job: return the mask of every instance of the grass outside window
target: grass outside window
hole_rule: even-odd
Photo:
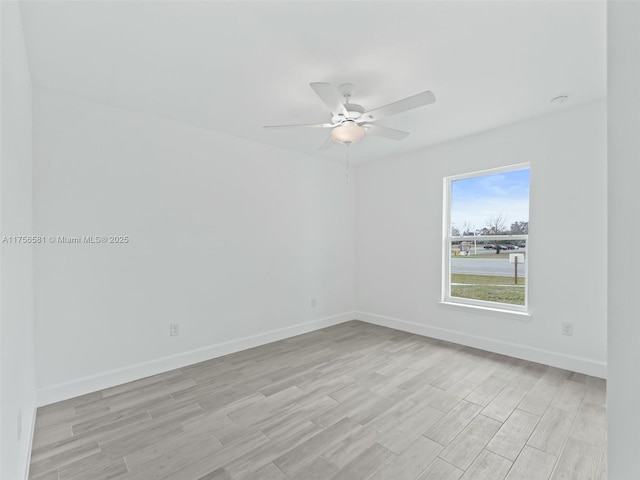
[[[515,285],[513,277],[458,274],[451,274],[451,297],[465,298],[517,305],[525,305],[525,291],[526,279],[522,277],[518,277],[518,283]]]

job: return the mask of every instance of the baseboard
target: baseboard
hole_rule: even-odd
[[[601,378],[606,378],[607,367],[606,363],[484,337],[365,312],[346,312],[316,320],[198,349],[120,369],[110,371],[37,390],[36,406],[42,406],[143,378],[283,339],[310,332],[355,319],[373,324],[455,343],[569,370]]]
[[[37,391],[36,406],[42,406],[100,390],[179,368],[276,341],[321,329],[355,319],[355,312],[345,312],[340,314],[334,315],[295,325],[194,350],[142,363],[135,365],[90,376],[44,388]]]
[[[358,320],[381,326],[451,342],[492,352],[556,367],[601,378],[606,378],[607,370],[606,363],[522,345],[437,327],[417,323],[365,312],[356,312],[354,317]]]

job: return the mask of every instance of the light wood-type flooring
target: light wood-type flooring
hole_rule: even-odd
[[[43,407],[38,410],[30,473],[30,480],[135,480],[158,479],[195,480],[353,480],[363,479],[416,480],[604,480],[606,476],[606,435],[605,382],[601,379],[364,323],[353,321]]]

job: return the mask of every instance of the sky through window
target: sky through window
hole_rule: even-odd
[[[459,229],[468,226],[473,231],[486,227],[489,219],[503,214],[507,230],[513,222],[529,222],[529,200],[530,168],[517,170],[507,171],[455,180],[451,181],[451,207],[450,211],[451,225]]]

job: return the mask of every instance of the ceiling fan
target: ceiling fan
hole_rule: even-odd
[[[341,84],[338,88],[344,99],[344,103],[335,89],[328,83],[317,82],[309,83],[311,87],[328,108],[332,115],[330,123],[264,126],[268,129],[289,128],[331,128],[331,134],[319,149],[322,150],[330,147],[334,142],[339,144],[350,145],[359,141],[367,134],[374,135],[398,141],[403,139],[410,133],[403,131],[375,124],[375,122],[389,116],[430,104],[435,102],[435,95],[430,91],[426,91],[371,110],[366,110],[360,105],[349,102],[354,90],[354,84]]]

